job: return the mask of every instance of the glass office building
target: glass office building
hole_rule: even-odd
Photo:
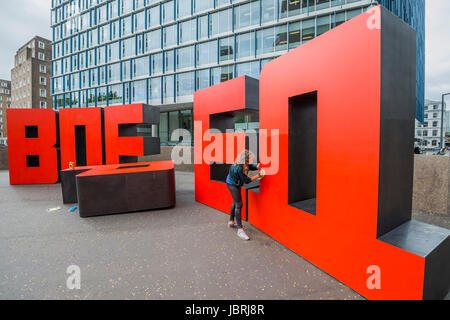
[[[161,106],[160,138],[163,144],[170,144],[170,133],[176,128],[185,128],[192,131],[193,92],[242,75],[258,78],[261,69],[268,61],[285,53],[354,17],[375,4],[375,0],[162,0],[52,0],[51,19],[53,34],[52,90],[55,108],[78,107],[98,107],[134,103],[145,103]]]

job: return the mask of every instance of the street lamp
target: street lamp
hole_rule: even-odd
[[[442,104],[441,121],[441,130],[440,145],[440,149],[444,148],[445,147],[444,142],[444,125],[445,107],[445,102],[444,100],[445,96],[450,95],[450,93],[444,93],[446,94],[442,94]],[[450,122],[450,119],[449,120]]]

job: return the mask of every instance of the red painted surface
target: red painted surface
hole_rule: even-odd
[[[379,183],[380,98],[381,76],[381,30],[367,28],[368,14],[363,14],[269,63],[263,68],[260,78],[260,129],[280,129],[280,167],[278,173],[264,178],[261,182],[260,194],[249,191],[249,222],[256,227],[364,296],[371,299],[422,299],[425,259],[376,239]],[[317,176],[317,212],[315,216],[288,205],[288,98],[314,91],[318,91]],[[238,79],[195,93],[194,118],[203,122],[203,130],[209,127],[209,114],[243,107],[243,93]],[[231,199],[223,184],[209,181],[208,164],[196,165],[196,200],[228,213]],[[367,284],[367,268],[372,265],[380,266],[381,272],[381,289],[368,289]],[[195,135],[196,153],[202,150],[198,148],[200,136]]]
[[[105,125],[105,137],[106,159],[106,164],[112,164],[119,163],[119,156],[143,156],[144,152],[143,137],[119,137],[119,124],[139,124],[143,122],[143,104],[134,104],[129,105],[106,107],[104,109]]]
[[[43,109],[7,109],[7,124],[9,168],[10,184],[49,184],[58,182],[58,166],[57,149],[54,147],[57,143],[56,126],[56,114],[53,110]],[[38,126],[38,138],[25,138],[25,126]],[[26,155],[39,155],[39,167],[27,167]]]
[[[101,112],[102,108],[75,108],[73,109],[60,109],[60,130],[61,152],[61,168],[65,169],[69,167],[69,162],[73,162],[76,164],[75,128],[75,126],[81,125],[86,127],[86,155],[87,165],[103,165],[102,146],[102,134],[101,130],[102,126]]]
[[[194,121],[202,121],[202,127],[195,125],[194,129],[195,179],[195,199],[199,202],[227,213],[229,213],[233,201],[229,191],[225,183],[210,180],[210,162],[216,160],[219,162],[232,163],[235,161],[227,161],[223,154],[229,154],[219,151],[227,149],[226,139],[236,139],[234,144],[228,144],[228,148],[234,151],[235,155],[244,150],[245,146],[245,135],[242,133],[219,133],[210,134],[210,115],[220,113],[245,109],[245,77],[243,76],[194,93]],[[220,135],[223,139],[223,148],[218,147],[217,153],[212,153],[212,157],[209,157],[208,147],[215,142],[214,137]],[[246,219],[246,205],[245,190],[241,189],[243,203],[242,214],[242,218]],[[201,142],[205,135],[206,139],[211,139],[211,142]],[[202,159],[205,154],[206,158]],[[241,139],[239,143],[237,139]]]

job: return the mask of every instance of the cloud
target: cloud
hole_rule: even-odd
[[[10,72],[14,65],[14,56],[17,50],[35,36],[38,35],[51,40],[50,19],[50,0],[23,0],[5,1],[3,0],[0,15],[0,42],[2,45],[0,51],[0,61],[3,61],[0,65],[0,78],[5,79],[10,79]]]
[[[50,0],[21,0],[7,1],[3,0],[0,15],[0,43],[2,44],[0,52],[0,78],[5,79],[10,79],[10,71],[13,67],[15,53],[19,48],[36,35],[51,39],[50,20]],[[426,1],[426,84],[426,98],[434,100],[440,100],[441,94],[445,92],[450,92],[450,20],[448,15],[450,11],[450,1],[446,0],[434,0],[430,1]]]
[[[450,1],[446,0],[435,0],[431,1],[426,1],[426,80],[425,84],[426,88],[426,98],[440,101],[442,93],[450,92],[450,21],[449,17],[450,9]]]

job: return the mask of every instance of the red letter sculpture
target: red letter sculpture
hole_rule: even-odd
[[[76,108],[72,109],[60,109],[60,130],[61,152],[61,170],[69,168],[69,162],[73,162],[75,166],[84,166],[103,165],[102,144],[102,108]]]
[[[138,125],[143,124],[149,125],[154,124],[158,124],[160,116],[159,108],[142,104],[106,107],[104,108],[105,118],[105,137],[106,159],[106,164],[130,163],[137,162],[139,156],[151,155],[160,153],[160,139],[147,134],[142,135],[138,129]]]
[[[263,68],[260,78],[260,130],[276,128],[280,130],[279,173],[266,176],[261,182],[259,193],[248,191],[248,221],[253,225],[367,298],[376,299],[426,299],[443,298],[448,291],[450,282],[450,230],[411,220],[413,168],[415,86],[415,31],[382,7],[377,7],[369,12],[361,15],[269,63]],[[196,165],[196,175],[196,200],[227,212],[232,199],[223,189],[211,189],[211,183],[205,183],[207,176],[206,164]],[[218,99],[202,91],[198,93],[206,99],[195,100],[195,117],[208,127],[207,110],[216,111],[217,104],[234,106],[235,92],[222,93],[222,98]],[[195,136],[195,146],[199,143],[200,136]]]
[[[35,109],[31,110],[23,109],[7,109],[7,116],[8,150],[9,164],[10,184],[49,184],[58,182],[58,157],[56,128],[57,118],[55,111],[44,109]]]

